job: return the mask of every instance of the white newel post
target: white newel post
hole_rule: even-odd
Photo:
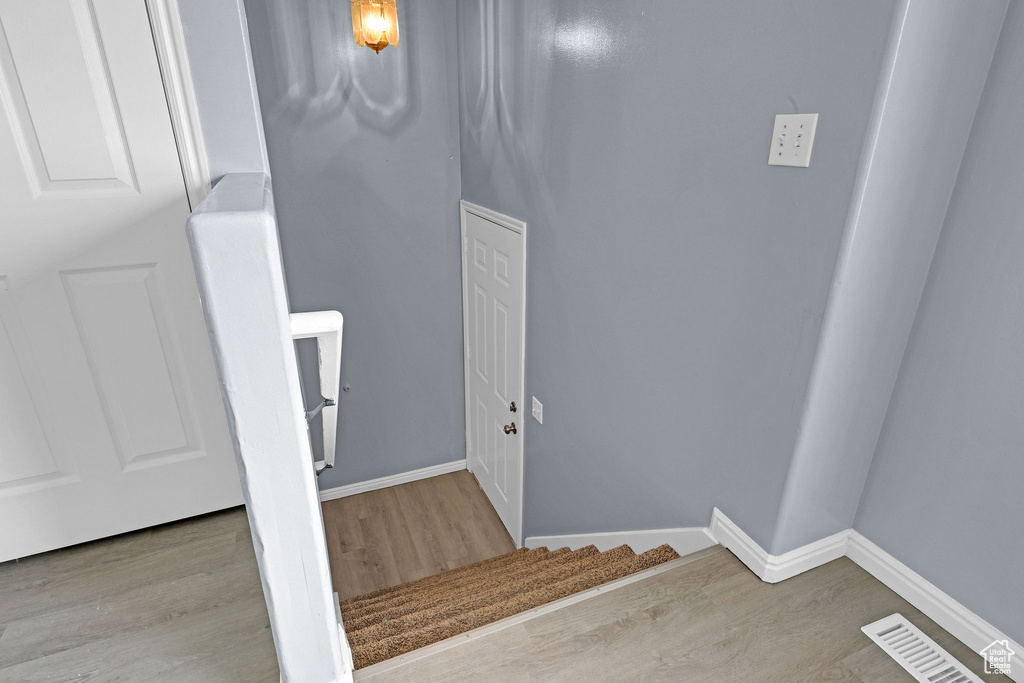
[[[188,236],[232,434],[258,563],[283,681],[290,683],[326,683],[352,680],[351,657],[340,621],[332,587],[324,531],[300,388],[270,181],[263,173],[226,175],[188,220]]]

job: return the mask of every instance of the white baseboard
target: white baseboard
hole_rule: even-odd
[[[976,652],[996,641],[1006,640],[1015,653],[1011,665],[1011,680],[1024,683],[1024,648],[855,530],[849,529],[779,556],[770,555],[715,507],[709,531],[710,536],[730,551],[762,580],[773,584],[840,558],[846,556],[970,648]]]
[[[466,469],[466,459],[459,460],[423,468],[416,470],[357,483],[321,490],[319,494],[321,502],[345,497],[376,490]]]
[[[551,549],[566,547],[575,550],[592,544],[601,552],[626,544],[630,546],[634,552],[638,554],[665,544],[670,545],[681,557],[715,545],[715,540],[710,537],[705,527],[668,529],[551,536],[537,536],[525,538],[525,547],[532,548],[547,547]]]
[[[1024,647],[1010,639],[993,626],[905,565],[855,530],[850,530],[848,553],[849,558],[977,653],[997,640],[1006,640],[1015,653],[1011,662],[1011,679],[1020,682],[1024,681]]]
[[[849,537],[849,530],[834,535],[778,556],[770,555],[717,508],[714,508],[709,533],[713,539],[728,549],[760,578],[765,582],[774,583],[787,579],[846,555]]]

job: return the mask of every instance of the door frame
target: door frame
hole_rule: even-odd
[[[194,211],[211,189],[211,178],[208,159],[187,51],[182,23],[177,0],[145,0],[159,68],[161,75],[171,123],[190,208]]]
[[[526,426],[525,368],[526,360],[526,323],[527,223],[522,221],[464,200],[460,200],[460,221],[462,265],[463,342],[466,463],[468,471],[473,472],[470,450],[471,403],[470,399],[469,334],[468,320],[469,302],[467,269],[468,265],[468,241],[466,231],[467,215],[472,214],[505,228],[521,236],[520,245],[522,252],[522,269],[521,278],[522,288],[520,356],[520,375],[518,379],[519,396],[523,405],[523,424],[519,428],[520,465],[518,475],[520,484],[517,505],[519,509],[518,528],[509,534],[518,549],[523,547],[523,517],[525,448]]]

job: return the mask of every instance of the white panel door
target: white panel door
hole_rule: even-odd
[[[464,305],[464,326],[466,357],[467,427],[467,462],[516,544],[522,544],[523,427],[526,419],[523,375],[525,279],[525,224],[462,201]]]
[[[0,521],[0,561],[241,504],[241,491],[184,231],[188,205],[144,1],[140,0],[0,0]]]

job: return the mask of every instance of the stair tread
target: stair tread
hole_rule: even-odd
[[[411,587],[437,583],[469,572],[486,570],[493,566],[516,561],[522,556],[537,552],[547,552],[547,548],[533,549],[520,548],[511,552],[445,571],[413,581],[377,590],[342,600],[341,605],[342,610],[351,609],[403,591]]]
[[[392,592],[378,597],[370,601],[342,606],[343,618],[351,617],[355,619],[367,614],[421,599],[428,594],[443,594],[451,590],[486,583],[494,576],[503,576],[518,572],[526,571],[530,567],[560,553],[560,551],[550,552],[545,548],[519,554],[509,553],[511,561],[484,566],[470,572],[460,572],[453,570],[400,585]]]
[[[346,629],[355,638],[358,632],[363,640],[382,636],[383,631],[390,633],[403,628],[416,628],[416,624],[434,619],[443,618],[495,603],[519,592],[532,590],[534,583],[548,581],[554,572],[567,577],[572,573],[582,571],[587,566],[582,561],[592,557],[598,558],[602,555],[593,547],[571,551],[564,549],[552,552],[539,561],[522,565],[512,565],[507,572],[489,575],[479,580],[468,581],[465,585],[455,586],[431,596],[427,602],[414,600],[392,605],[380,605],[381,609],[360,614],[350,623],[346,621]],[[360,633],[365,629],[372,629],[365,636]]]
[[[554,551],[519,551],[382,591],[351,599],[342,604],[343,618],[358,669],[556,600],[658,565],[679,557],[667,544],[636,556],[629,546],[624,545],[601,553],[592,546],[574,551],[565,548]]]

